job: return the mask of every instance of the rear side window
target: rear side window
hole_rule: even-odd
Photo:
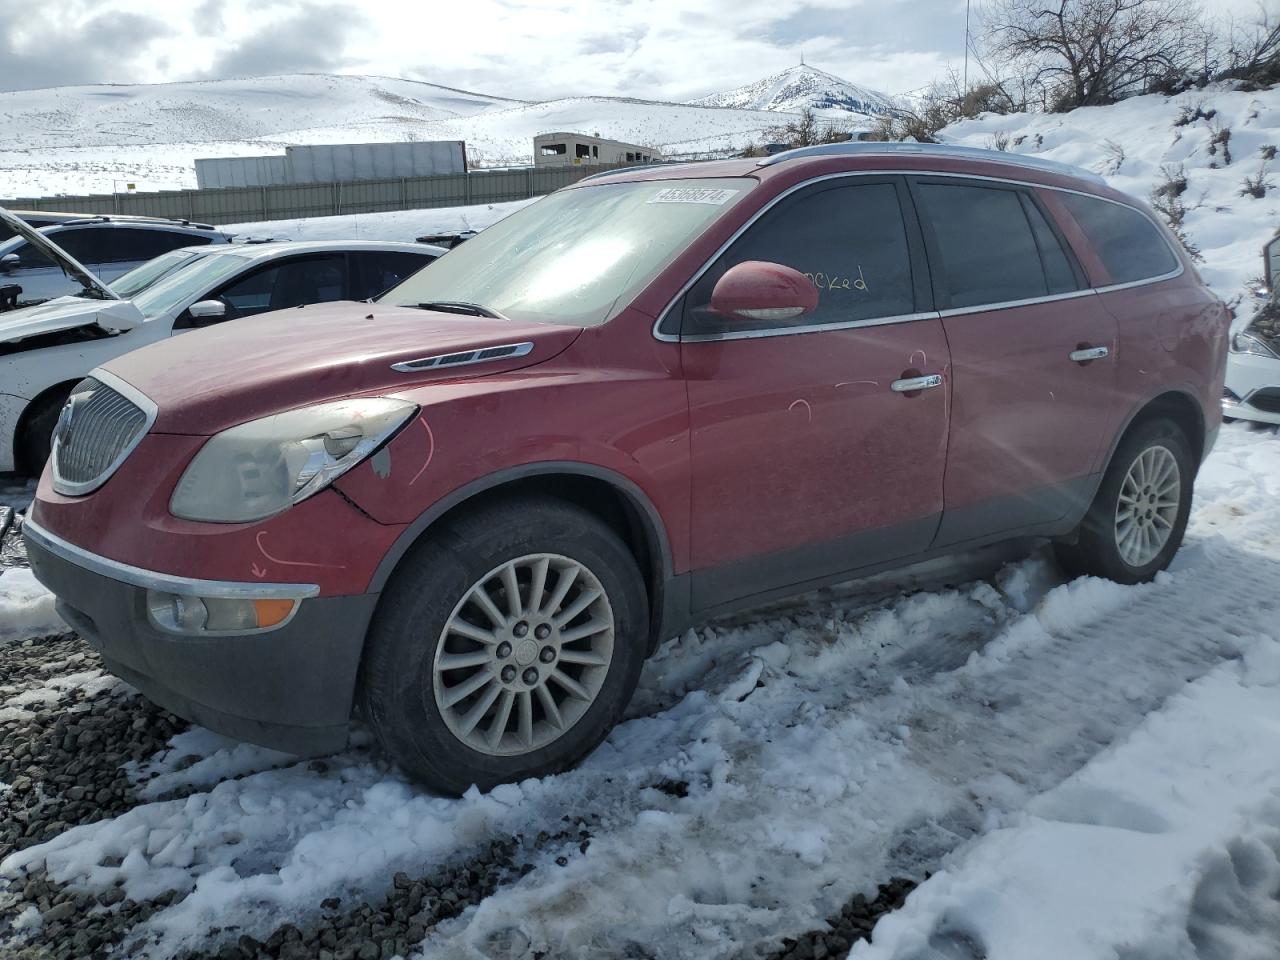
[[[1063,193],[1062,200],[1083,231],[1109,273],[1113,283],[1126,283],[1149,279],[1171,273],[1177,269],[1179,262],[1159,229],[1142,213],[1125,205],[1077,194]]]
[[[89,228],[70,228],[48,233],[48,238],[81,264],[94,264],[97,247],[95,240],[96,230]],[[50,263],[44,255],[33,249],[32,253],[39,257],[42,266]]]
[[[350,300],[365,300],[381,295],[436,259],[429,254],[391,251],[360,251],[349,254],[356,267],[353,278]]]
[[[1020,190],[952,183],[923,183],[918,186],[927,220],[931,224],[941,262],[941,279],[952,309],[1040,298],[1062,290],[1052,290],[1041,250],[1044,237],[1038,242]],[[1047,249],[1052,260],[1054,251],[1065,261],[1065,257],[1047,224],[1042,225],[1054,244]],[[1062,262],[1054,261],[1055,286],[1063,284]]]
[[[127,227],[110,227],[99,230],[99,263],[144,262],[180,247],[202,245],[210,242],[211,237],[175,231],[152,230]]]
[[[891,182],[835,186],[817,190],[780,204],[750,227],[691,289],[686,299],[684,336],[839,323],[905,315],[915,312],[910,250],[897,189]],[[819,309],[788,324],[771,321],[728,320],[709,310],[712,291],[719,278],[733,265],[752,260],[780,263],[804,273],[819,289]]]

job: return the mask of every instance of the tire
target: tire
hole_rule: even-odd
[[[587,511],[553,498],[520,498],[457,517],[433,532],[404,558],[382,595],[369,631],[358,689],[358,705],[384,752],[414,778],[439,791],[459,795],[474,784],[484,791],[500,783],[563,772],[595,748],[620,718],[637,685],[647,647],[648,607],[643,580],[633,556],[617,534]],[[515,583],[523,614],[511,617],[508,570]],[[541,567],[541,611],[529,610]],[[549,615],[565,615],[585,599],[589,605],[558,625]],[[579,567],[558,604],[561,582],[575,563]],[[503,625],[484,609],[481,592],[490,600]],[[558,672],[578,687],[577,696],[553,676]],[[552,698],[557,727],[543,696]],[[454,705],[447,702],[481,683]]]
[[[52,436],[61,410],[71,392],[71,386],[37,400],[35,407],[24,420],[18,439],[18,465],[26,476],[39,477],[51,453]]]
[[[1070,576],[1093,575],[1125,584],[1144,583],[1166,568],[1181,545],[1190,510],[1196,468],[1191,448],[1184,431],[1171,420],[1160,418],[1139,423],[1124,437],[1113,457],[1094,500],[1077,531],[1076,542],[1054,544],[1060,564]],[[1121,502],[1122,493],[1136,504],[1136,518],[1123,523],[1119,512],[1130,504]],[[1168,492],[1174,470],[1177,475],[1177,492],[1160,495],[1160,486]],[[1155,483],[1142,484],[1143,477]]]

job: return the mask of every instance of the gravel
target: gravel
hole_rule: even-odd
[[[209,931],[213,940],[221,944],[207,951],[185,954],[183,960],[367,960],[383,960],[406,955],[441,923],[480,903],[502,885],[519,879],[535,869],[532,859],[566,845],[585,851],[591,836],[587,819],[564,817],[565,828],[551,835],[545,831],[530,839],[522,835],[492,841],[480,852],[460,863],[417,877],[405,872],[396,873],[384,898],[375,902],[363,901],[345,908],[337,897],[321,902],[318,919],[300,927],[292,923],[281,924],[262,941],[243,934],[236,936],[235,927]],[[569,861],[560,855],[554,861],[562,865]],[[514,951],[511,956],[525,956],[524,952]]]
[[[900,877],[892,879],[878,889],[875,897],[869,901],[863,894],[857,894],[844,904],[838,914],[827,918],[827,929],[808,932],[797,938],[785,938],[780,949],[768,955],[769,960],[823,960],[847,956],[853,944],[861,940],[869,939],[871,931],[880,917],[899,908],[917,884],[915,880]]]
[[[0,721],[0,780],[11,786],[0,794],[0,858],[48,839],[73,826],[112,818],[141,802],[121,765],[131,761],[140,761],[166,748],[168,739],[188,727],[186,722],[149,703],[118,682],[92,693],[80,687],[58,692],[51,702],[29,698],[54,675],[102,669],[97,657],[78,637],[62,635],[0,647],[0,672],[8,689],[28,694],[27,702]]]

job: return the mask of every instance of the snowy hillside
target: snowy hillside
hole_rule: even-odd
[[[524,166],[532,161],[532,138],[539,133],[562,130],[578,131],[658,148],[666,155],[701,156],[735,150],[759,141],[786,120],[785,112],[813,106],[851,128],[864,127],[889,106],[885,97],[809,67],[798,67],[739,90],[687,105],[627,98],[584,96],[530,103],[410,81],[375,77],[308,75],[153,85],[88,86],[0,93],[0,197],[36,197],[60,194],[111,193],[132,182],[142,191],[196,187],[193,161],[199,157],[283,154],[286,145],[444,139],[465,139],[470,160],[478,166]]]
[[[1280,145],[1280,89],[1246,93],[1213,88],[1168,98],[1156,95],[1136,98],[1111,106],[1079,109],[1066,114],[987,115],[947,127],[940,136],[948,142],[983,147],[1006,145],[1011,152],[1031,154],[1081,166],[1102,174],[1112,186],[1150,202],[1154,190],[1163,188],[1185,207],[1184,231],[1204,259],[1199,271],[1225,300],[1247,295],[1248,281],[1262,273],[1260,248],[1280,227],[1280,179],[1271,174],[1278,166],[1273,157]],[[1258,198],[1244,193],[1245,179],[1262,177],[1266,195]]]
[[[892,112],[893,108],[889,97],[881,92],[852,83],[808,65],[802,64],[729,91],[697,99],[691,102],[701,105],[742,109],[798,112],[808,108],[819,111],[854,114],[867,119]]]
[[[28,150],[55,147],[83,147],[262,139],[309,128],[343,125],[355,118],[394,125],[474,115],[497,106],[511,106],[515,101],[414,81],[379,77],[320,75],[291,75],[246,79],[142,85],[108,85],[76,86],[0,93],[0,145]]]

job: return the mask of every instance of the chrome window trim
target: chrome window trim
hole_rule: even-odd
[[[942,318],[983,312],[987,312],[1080,298],[1095,295],[1098,291],[1093,288],[1086,288],[1080,290],[1040,297],[963,307],[951,308],[938,312]]]
[[[1183,260],[1160,225],[1146,212],[1129,203],[1080,190],[1044,184],[1031,180],[965,173],[894,169],[846,171],[818,176],[789,187],[756,212],[725,241],[668,302],[651,327],[651,336],[661,342],[674,343],[757,338],[910,322],[930,318],[942,318],[1057,301],[1093,294],[1107,293],[1162,282],[1179,277],[1186,271]],[[1124,207],[1140,214],[1152,225],[1174,256],[1178,268],[1160,276],[1118,284],[1084,288],[1067,293],[1007,302],[879,318],[871,318],[834,324],[814,324],[798,327],[722,334],[674,335],[661,332],[660,328],[673,308],[702,277],[722,254],[774,206],[799,190],[821,182],[854,177],[884,177],[911,176],[926,178],[948,178],[991,182],[1074,194]]]
[[[83,379],[93,378],[119,393],[144,412],[145,419],[141,429],[101,474],[91,480],[83,482],[73,482],[65,480],[58,471],[58,437],[55,430],[50,457],[52,484],[55,491],[66,496],[83,496],[99,488],[109,480],[142,440],[148,434],[158,415],[158,407],[149,397],[122,379],[99,368],[94,368]]]
[[[69,542],[44,528],[29,514],[22,526],[24,534],[45,549],[65,560],[96,574],[141,588],[189,596],[234,599],[305,599],[319,595],[319,585],[299,583],[259,583],[194,579],[147,570],[101,556]]]
[[[935,311],[917,313],[823,324],[814,324],[785,328],[773,328],[756,331],[735,331],[722,333],[694,334],[679,338],[683,342],[705,342],[744,339],[753,339],[818,332],[844,330],[904,323],[927,319],[938,319],[941,315]]]
[[[391,364],[391,368],[397,372],[414,373],[431,370],[448,370],[457,367],[493,362],[526,356],[533,350],[534,342],[526,342],[501,344],[467,350],[454,351]],[[443,358],[471,354],[471,359],[457,361],[445,364],[439,363]],[[479,355],[493,350],[511,350],[501,356],[483,357]]]

